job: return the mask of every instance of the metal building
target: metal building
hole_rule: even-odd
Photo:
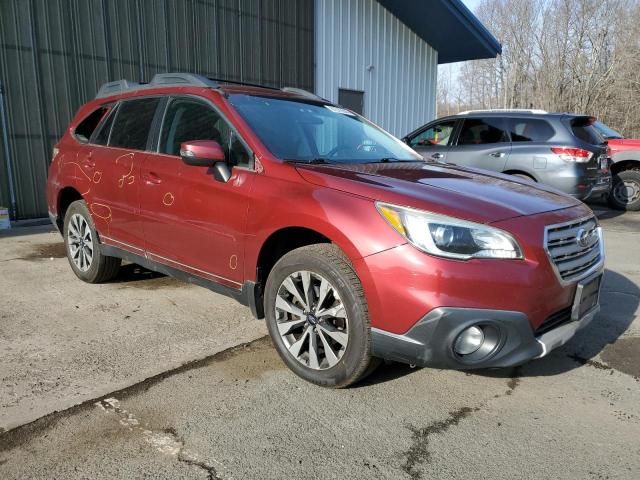
[[[0,0],[0,183],[0,206],[9,206],[13,220],[47,216],[44,189],[52,148],[78,107],[94,96],[101,83],[122,78],[145,82],[158,72],[187,71],[219,78],[265,84],[271,86],[293,86],[307,89],[359,111],[397,136],[435,117],[437,63],[494,57],[501,47],[459,0],[57,0]]]

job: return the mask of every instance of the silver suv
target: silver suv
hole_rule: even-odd
[[[593,125],[596,119],[588,116],[562,113],[548,113],[541,110],[475,110],[441,118],[425,125],[402,139],[427,160],[451,163],[505,173],[548,185],[582,200],[608,194],[611,188],[611,174],[609,168],[608,148],[606,142]]]

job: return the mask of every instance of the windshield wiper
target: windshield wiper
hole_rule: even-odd
[[[319,157],[318,158],[308,159],[309,160],[295,159],[285,159],[284,161],[288,163],[294,163],[315,164],[329,164],[334,163],[325,158]]]
[[[419,159],[414,160],[408,159],[399,159],[392,157],[385,157],[380,159],[368,162],[366,163],[383,163],[404,162],[423,162],[423,160],[417,160]]]

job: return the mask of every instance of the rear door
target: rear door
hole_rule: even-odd
[[[480,118],[464,118],[455,142],[449,149],[446,162],[464,166],[467,166],[499,172],[503,171],[511,150],[511,144],[506,130],[505,119],[501,117],[484,117]]]
[[[448,150],[455,131],[457,120],[453,119],[430,124],[420,132],[407,137],[407,143],[417,152],[427,160],[445,162],[447,158]]]
[[[513,117],[506,118],[507,127],[511,140],[511,151],[504,170],[523,172],[538,180],[538,175],[543,173],[549,167],[548,160],[552,154],[549,142],[557,133],[548,120],[529,116]]]
[[[96,142],[103,145],[97,145],[92,148],[87,160],[95,167],[92,176],[92,189],[93,195],[88,206],[103,241],[139,254],[143,252],[144,244],[139,214],[140,168],[147,153],[149,134],[161,99],[157,97],[123,100],[115,112],[105,123],[104,127],[97,133]]]

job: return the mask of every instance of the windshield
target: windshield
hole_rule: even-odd
[[[314,163],[360,163],[402,161],[425,161],[419,155],[402,142],[360,116],[339,107],[319,103],[250,95],[232,94],[229,98],[230,102],[249,125],[272,154],[284,160]]]
[[[604,123],[598,121],[594,123],[595,127],[605,139],[622,139],[623,137],[621,134],[605,125]]]

